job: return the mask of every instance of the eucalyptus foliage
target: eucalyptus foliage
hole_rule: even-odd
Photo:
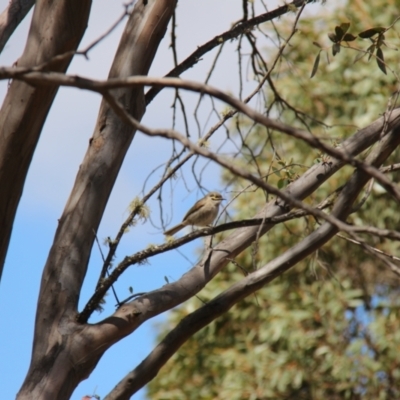
[[[195,335],[180,349],[148,387],[148,398],[153,399],[392,399],[400,398],[400,362],[397,355],[400,344],[400,331],[398,279],[388,268],[356,244],[341,237],[337,237],[289,272],[272,282]],[[300,19],[297,30],[270,76],[271,83],[265,90],[266,107],[270,116],[309,130],[330,143],[334,144],[375,119],[396,101],[398,60],[399,28],[395,22],[399,12],[400,1],[378,1],[372,2],[342,2],[333,9],[327,1],[323,15],[309,15]],[[238,163],[248,166],[253,165],[268,182],[283,187],[295,179],[311,164],[324,162],[324,155],[310,149],[303,144],[250,125],[246,119],[240,118],[231,127],[232,135],[243,138],[247,129],[259,129],[259,134],[246,141]],[[168,321],[160,330],[160,337],[181,319],[249,272],[280,254],[317,227],[320,222],[313,217],[305,217],[279,225],[236,259],[194,299],[170,313]],[[399,229],[398,205],[374,183],[359,208],[347,220],[356,225],[372,225],[384,228]],[[232,204],[235,210],[230,216],[235,220],[249,217],[270,197],[260,190],[255,191],[243,181],[225,173],[223,178],[233,194],[242,193]],[[334,194],[353,170],[349,166],[332,177],[310,200],[314,205]],[[288,37],[294,16],[276,22],[273,30],[270,25],[266,28],[276,39]],[[369,244],[389,254],[397,255],[398,243],[376,237],[369,239]],[[277,50],[272,45],[265,50],[267,60],[271,60]]]

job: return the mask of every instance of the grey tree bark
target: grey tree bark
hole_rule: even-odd
[[[11,0],[6,8],[0,15],[0,53],[1,53],[5,45],[12,34],[16,28],[19,24],[24,18],[30,10],[35,2],[35,0]]]
[[[29,370],[17,399],[68,399],[78,383],[89,375],[106,349],[118,339],[110,340],[99,331],[97,337],[93,337],[91,326],[76,322],[78,300],[94,238],[93,231],[97,229],[111,190],[126,152],[134,136],[133,128],[120,121],[107,104],[103,101],[90,145],[76,179],[75,184],[60,220],[44,271],[40,291],[36,319],[33,352]],[[175,0],[157,0],[149,2],[138,2],[129,18],[110,72],[110,77],[124,77],[147,73],[175,7]],[[31,136],[26,133],[27,122],[19,115],[13,115],[13,120],[25,127],[20,135],[10,134],[10,141],[14,140],[14,156],[20,159],[26,154],[20,148],[23,144],[30,159],[48,109],[37,110],[29,100],[24,108],[30,123],[36,127],[34,138],[27,143]],[[131,114],[140,120],[145,110],[143,89],[122,88],[112,92],[120,100]],[[16,85],[30,100],[36,92],[43,98],[54,98],[56,88],[41,87],[33,88],[17,81]],[[8,110],[21,98],[12,89],[8,95],[5,104]],[[43,22],[42,8],[38,7],[31,30],[38,29],[36,25],[40,15]],[[116,323],[120,338],[127,334],[124,324]],[[62,10],[66,19],[71,11],[76,13],[71,4]],[[14,213],[20,191],[8,189],[14,196]],[[9,155],[7,168],[14,167],[18,161],[12,162]],[[1,178],[5,179],[7,171],[3,168]],[[53,16],[50,20],[58,21],[60,16]],[[55,54],[65,52],[68,48],[63,48]],[[21,191],[25,174],[20,180]],[[32,40],[38,40],[37,35],[32,34]],[[78,9],[82,9],[84,2],[80,2]],[[30,165],[26,161],[25,170]]]
[[[13,80],[7,94],[0,111],[0,187],[7,196],[0,196],[0,279],[1,277],[16,212],[22,192],[29,166],[44,123],[58,89],[57,86],[48,87],[38,86],[32,86],[17,80]],[[22,67],[35,67],[48,62],[56,56],[76,49],[85,31],[90,12],[91,0],[61,0],[56,2],[45,0],[37,0],[25,49],[17,64]],[[72,58],[72,54],[60,61],[51,64],[46,68],[54,71],[65,72]]]

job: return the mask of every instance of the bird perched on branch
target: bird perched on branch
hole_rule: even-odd
[[[164,232],[164,235],[171,236],[186,226],[192,225],[199,226],[203,227],[209,225],[214,221],[218,214],[219,206],[222,200],[225,200],[220,193],[216,192],[209,192],[206,196],[195,203],[194,205],[187,213],[184,217],[181,223],[168,230]]]

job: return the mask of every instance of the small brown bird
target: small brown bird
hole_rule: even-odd
[[[206,196],[195,203],[193,207],[189,210],[183,219],[181,223],[168,230],[164,232],[164,235],[171,236],[186,226],[192,225],[199,226],[205,226],[209,225],[214,221],[218,214],[219,206],[222,200],[225,200],[220,193],[216,192],[209,192]]]

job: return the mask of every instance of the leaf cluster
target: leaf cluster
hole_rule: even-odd
[[[199,332],[185,344],[148,388],[150,399],[359,399],[364,398],[399,399],[400,364],[396,358],[397,349],[400,344],[398,282],[382,264],[354,244],[337,237],[292,270],[274,281]],[[326,63],[320,63],[320,55],[326,49],[321,45],[316,61],[312,49],[314,43],[322,43],[328,36],[322,15],[301,19],[298,34],[291,40],[288,52],[284,54],[277,69],[270,74],[272,82],[265,91],[267,113],[295,126],[303,127],[333,144],[384,112],[398,83],[396,76],[382,74],[388,65],[397,66],[397,54],[389,49],[384,60],[382,47],[396,35],[393,19],[398,2],[376,1],[373,6],[362,2],[348,2],[330,14],[331,21],[351,21],[337,24],[329,36],[335,58]],[[324,163],[324,156],[302,143],[250,124],[244,118],[237,117],[231,133],[242,140],[242,151],[237,163],[246,167],[278,187],[284,187],[315,162]],[[179,320],[255,269],[281,254],[315,229],[320,224],[314,217],[308,217],[278,225],[238,257],[199,294],[199,299],[191,300],[171,314],[163,330],[176,325]],[[399,230],[398,205],[375,185],[362,207],[350,217],[348,222],[358,225],[368,225]],[[271,196],[226,173],[224,179],[236,199],[232,206],[234,219],[248,218],[254,215]],[[331,194],[346,181],[353,169],[344,167],[306,201],[316,204]],[[378,66],[367,63],[354,63],[353,49],[347,44],[367,40],[371,43],[362,53],[376,58]],[[371,245],[394,255],[398,250],[398,243],[364,235]],[[279,35],[287,37],[290,25],[278,25]],[[309,80],[309,71],[314,61],[313,80]],[[398,158],[398,151],[391,160]]]

